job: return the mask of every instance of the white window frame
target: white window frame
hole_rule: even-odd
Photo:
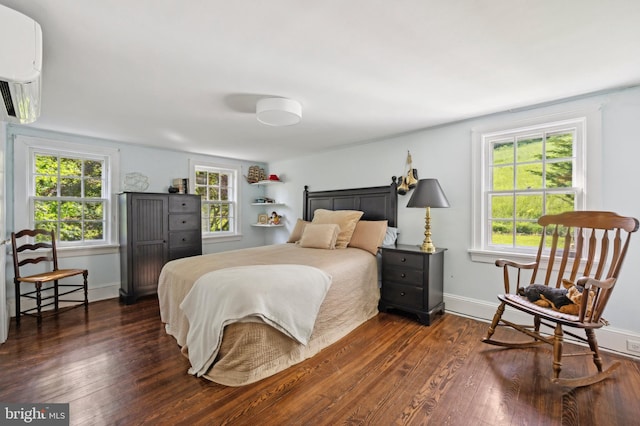
[[[189,192],[195,195],[196,173],[196,169],[206,169],[215,172],[229,173],[233,178],[232,194],[229,198],[234,214],[234,218],[231,231],[222,232],[209,232],[203,225],[202,230],[202,238],[217,242],[234,241],[239,240],[241,236],[241,206],[239,201],[241,198],[241,184],[240,180],[241,172],[241,166],[232,164],[222,164],[190,159],[189,162]]]
[[[576,210],[600,209],[601,175],[601,115],[599,106],[577,111],[563,112],[519,121],[507,120],[488,127],[473,130],[472,135],[472,247],[469,251],[472,261],[492,263],[497,259],[507,257],[514,260],[527,262],[534,259],[537,247],[529,249],[521,248],[496,247],[490,244],[489,219],[489,193],[491,180],[489,163],[491,142],[499,137],[520,133],[545,131],[546,129],[575,127],[577,132],[575,146],[574,190],[576,191]]]
[[[105,180],[102,199],[105,203],[105,220],[104,239],[99,241],[90,241],[74,242],[56,241],[62,256],[72,256],[80,254],[86,254],[86,250],[90,249],[94,255],[100,249],[106,253],[113,251],[113,247],[118,247],[116,199],[114,195],[115,188],[119,188],[119,151],[113,148],[73,143],[58,140],[16,135],[14,139],[14,226],[16,230],[34,227],[33,213],[34,205],[34,157],[35,153],[45,153],[60,156],[68,155],[70,156],[104,161],[104,171]]]

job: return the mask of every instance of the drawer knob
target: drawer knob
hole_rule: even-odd
[[[400,296],[405,296],[406,293],[404,292],[400,292]]]
[[[183,202],[182,205],[183,207],[186,206],[186,203]]]
[[[406,277],[406,274],[405,273],[401,273],[401,277],[404,278]]]
[[[182,223],[185,224],[186,222],[186,220],[183,220]]]
[[[403,257],[402,259],[401,257],[401,262],[405,262],[406,260],[407,259]]]
[[[182,238],[182,241],[185,242],[186,240],[186,238]]]

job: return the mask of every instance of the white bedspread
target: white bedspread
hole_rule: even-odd
[[[191,365],[188,373],[200,376],[206,373],[215,360],[222,340],[224,326],[232,323],[259,319],[279,330],[302,344],[306,345],[312,333],[318,312],[332,281],[332,277],[317,268],[303,265],[284,264],[280,265],[256,265],[227,268],[210,272],[200,277],[179,306],[188,318],[189,328],[187,338],[188,354]]]

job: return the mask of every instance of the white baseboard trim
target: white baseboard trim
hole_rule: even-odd
[[[493,303],[459,296],[445,293],[443,297],[444,299],[446,312],[487,322],[491,321],[499,304],[498,302]],[[640,335],[627,330],[617,329],[615,327],[607,326],[596,331],[599,346],[602,350],[616,353],[636,359],[640,361],[640,353],[630,352],[627,348],[627,340],[631,340],[640,341]],[[508,308],[506,309],[504,317],[509,320],[515,322],[531,322],[531,316],[522,313]],[[573,341],[570,336],[566,336],[566,341]]]
[[[91,302],[119,297],[120,282],[95,288],[88,288],[88,296],[89,302]],[[9,298],[7,302],[10,317],[15,317],[16,308],[15,305],[15,298]],[[22,306],[21,307],[23,311],[26,308],[31,308],[36,306],[35,301],[24,298],[21,301]],[[81,298],[81,292],[79,292],[69,296]],[[42,310],[49,310],[54,307],[50,306]],[[66,305],[61,303],[60,306],[64,306]],[[70,303],[65,304],[70,306]]]

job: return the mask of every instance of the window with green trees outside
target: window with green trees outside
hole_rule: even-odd
[[[487,217],[487,245],[494,248],[513,249],[538,248],[542,229],[537,223],[539,216],[577,210],[582,190],[579,156],[582,133],[579,129],[579,123],[564,123],[560,125],[550,125],[491,135],[485,138],[485,145],[487,160],[485,172]]]
[[[63,242],[77,242],[104,241],[106,225],[105,204],[105,160],[93,159],[43,152],[34,152],[33,159],[33,223],[36,228],[54,230],[58,241]]]
[[[201,195],[202,217],[202,224],[203,234],[226,234],[235,233],[236,225],[236,172],[232,170],[195,165],[195,194]]]

